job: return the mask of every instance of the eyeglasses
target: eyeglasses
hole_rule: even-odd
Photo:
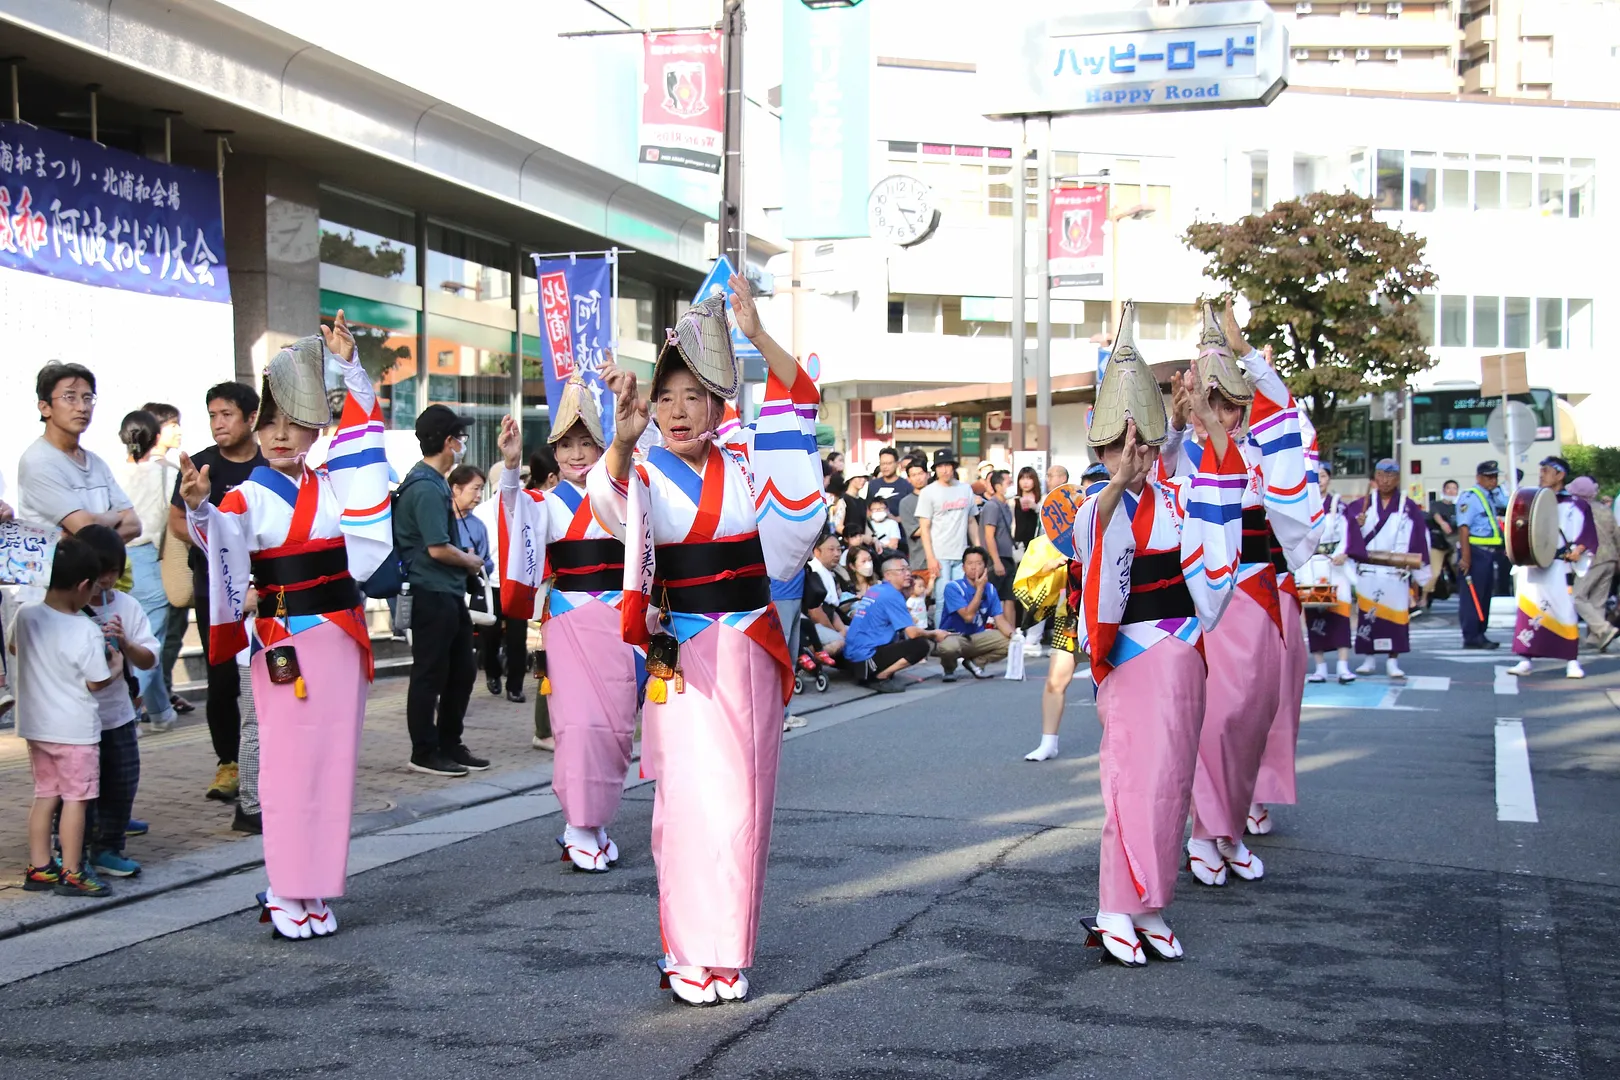
[[[69,392],[54,397],[50,400],[57,401],[70,408],[75,408],[82,404],[87,408],[94,407],[98,396],[93,392],[81,395]]]

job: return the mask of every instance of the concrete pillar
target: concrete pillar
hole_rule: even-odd
[[[277,349],[295,338],[317,332],[319,317],[319,200],[315,176],[280,162],[251,155],[232,155],[226,159],[224,227],[231,278],[235,337],[234,373],[237,379],[258,387],[264,366]]]

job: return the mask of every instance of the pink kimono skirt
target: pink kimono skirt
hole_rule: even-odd
[[[1100,777],[1105,816],[1100,849],[1099,908],[1103,911],[1133,915],[1163,909],[1173,900],[1176,876],[1183,860],[1182,839],[1192,791],[1206,691],[1205,662],[1194,647],[1172,636],[1158,642],[1108,674],[1099,688],[1097,705],[1104,730],[1100,748]]]
[[[1295,762],[1304,684],[1308,662],[1308,648],[1304,639],[1300,605],[1296,597],[1283,591],[1279,597],[1284,627],[1284,657],[1280,669],[1278,706],[1268,733],[1257,776],[1252,801],[1269,804],[1293,805],[1297,800]]]
[[[293,685],[270,682],[264,649],[251,658],[251,681],[259,727],[259,786],[266,868],[272,892],[294,899],[331,899],[344,895],[357,766],[368,686],[365,657],[358,643],[338,626],[324,621],[277,644],[294,646],[308,695],[300,701]]]
[[[747,968],[753,963],[769,846],[782,735],[782,676],[777,664],[762,646],[729,625],[714,623],[680,645],[680,663],[686,686],[682,694],[670,689],[666,703],[646,703],[643,714],[644,743],[653,745],[652,771],[656,779],[651,841],[658,875],[660,923],[664,950],[676,963],[724,968]]]
[[[633,649],[623,642],[619,610],[594,600],[545,621],[544,634],[552,691],[549,704],[555,738],[553,785],[568,825],[589,828],[610,825],[619,811],[625,779],[631,759],[637,704],[637,689]]]
[[[1217,626],[1204,637],[1208,669],[1206,699],[1193,791],[1193,837],[1201,839],[1242,836],[1260,762],[1277,706],[1284,645],[1277,628],[1261,605],[1239,588]]]

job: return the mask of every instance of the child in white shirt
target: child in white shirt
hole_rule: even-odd
[[[928,588],[926,583],[921,577],[913,578],[910,593],[907,599],[907,608],[915,625],[920,629],[928,630],[928,623],[927,604]]]
[[[109,666],[109,653],[99,628],[81,613],[100,574],[100,560],[93,548],[67,535],[57,542],[45,599],[26,603],[20,608],[8,650],[15,656],[17,735],[27,740],[34,783],[34,798],[29,818],[29,862],[24,879],[24,891],[53,891],[68,896],[105,897],[112,892],[82,860],[88,804],[99,795],[99,755],[100,723],[93,692],[111,685],[122,685],[121,670]],[[62,861],[57,863],[51,852],[51,826],[59,808]]]

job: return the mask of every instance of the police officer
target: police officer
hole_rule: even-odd
[[[1475,485],[1462,492],[1456,507],[1460,604],[1459,609],[1464,649],[1496,649],[1501,643],[1486,638],[1491,602],[1503,549],[1502,523],[1507,507],[1507,493],[1499,487],[1499,463],[1493,459],[1478,464]]]

